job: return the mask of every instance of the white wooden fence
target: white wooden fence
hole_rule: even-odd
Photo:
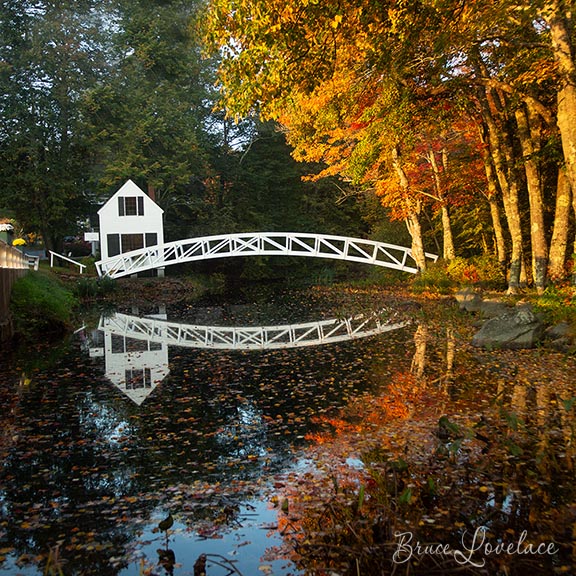
[[[10,314],[10,303],[12,288],[15,281],[26,273],[30,267],[30,258],[19,250],[0,240],[0,344],[5,341],[11,338],[13,334],[13,326]],[[36,260],[34,264],[37,270],[38,261]]]

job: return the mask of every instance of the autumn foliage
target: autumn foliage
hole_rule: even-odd
[[[507,270],[509,292],[518,292],[525,275],[541,293],[549,271],[554,280],[565,276],[568,251],[567,231],[574,219],[568,208],[573,200],[569,188],[576,189],[576,131],[571,120],[576,116],[575,62],[570,7],[552,0],[535,3],[510,1],[440,2],[431,1],[371,3],[363,0],[329,3],[304,0],[283,4],[261,0],[211,0],[206,35],[209,46],[223,54],[219,78],[224,108],[232,115],[258,114],[279,121],[298,160],[310,163],[312,178],[331,178],[346,194],[377,193],[389,217],[404,220],[412,238],[412,251],[420,269],[425,269],[424,246],[429,225],[442,234],[443,255],[448,261],[468,250],[471,238],[480,238],[472,250],[493,253]],[[488,232],[475,227],[479,204],[485,207]],[[531,270],[527,273],[525,262],[531,258]],[[461,223],[454,225],[454,213]]]

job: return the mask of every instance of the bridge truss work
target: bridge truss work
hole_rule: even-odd
[[[269,233],[243,233],[201,237],[175,241],[120,254],[95,263],[99,275],[115,278],[136,274],[143,271],[180,263],[238,256],[302,256],[335,259],[369,264],[414,273],[418,271],[410,248],[369,240],[337,236],[306,233],[292,233],[273,232]],[[426,253],[426,257],[434,261],[438,258],[437,255]]]
[[[362,314],[342,319],[332,319],[306,323],[272,326],[257,326],[235,327],[192,325],[170,322],[153,318],[139,317],[118,313],[101,319],[99,329],[105,332],[121,336],[179,347],[230,350],[260,350],[294,348],[340,342],[374,335],[398,329],[408,325],[409,321],[391,322],[389,311],[384,310],[367,314]]]

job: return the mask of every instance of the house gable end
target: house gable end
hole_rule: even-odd
[[[103,215],[118,216],[118,197],[143,197],[144,212],[148,214],[156,214],[161,215],[165,211],[155,202],[139,187],[131,180],[128,180],[117,192],[113,194],[103,206],[98,210],[98,214],[101,218]]]

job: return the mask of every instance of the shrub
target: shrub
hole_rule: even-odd
[[[96,278],[90,277],[83,277],[78,279],[74,287],[74,293],[81,299],[87,300],[104,297],[113,292],[116,288],[116,284],[115,280],[109,277]]]
[[[11,296],[11,308],[15,321],[16,333],[26,339],[32,339],[39,334],[48,335],[54,335],[62,333],[71,324],[73,311],[77,301],[73,294],[65,288],[55,276],[49,273],[31,271],[14,284]]]
[[[478,276],[478,282],[484,287],[497,289],[504,288],[506,284],[506,279],[505,274],[500,264],[494,255],[488,254],[484,254],[482,255],[471,258],[471,263],[476,269]]]
[[[116,281],[108,276],[103,277],[99,278],[98,282],[100,293],[103,296],[113,293],[117,289],[117,285]]]
[[[95,264],[96,260],[93,256],[87,256],[80,259],[80,263],[85,265],[86,267],[84,273],[89,274],[96,274],[96,268]]]
[[[418,293],[426,291],[444,294],[449,293],[451,289],[457,286],[477,286],[492,289],[501,289],[505,287],[506,279],[499,263],[494,256],[487,254],[468,258],[459,257],[447,262],[442,260],[428,266],[427,270],[419,274],[413,282],[413,290]]]
[[[542,295],[537,298],[533,303],[535,311],[545,316],[548,322],[552,324],[556,323],[567,322],[576,326],[576,294],[572,287],[560,288],[550,284],[546,289]]]
[[[465,273],[470,265],[469,260],[461,257],[458,257],[446,263],[446,272],[449,277],[454,280],[457,284],[463,283],[463,279],[465,278]]]
[[[458,285],[471,286],[481,286],[485,288],[489,288],[498,289],[504,287],[506,279],[499,263],[494,256],[489,254],[479,255],[467,259],[463,258],[457,258],[447,263],[446,270],[449,277]]]
[[[442,294],[449,294],[454,286],[454,283],[447,273],[446,268],[443,262],[435,262],[437,263],[430,264],[425,271],[419,273],[412,282],[412,289],[415,293],[430,292]]]

